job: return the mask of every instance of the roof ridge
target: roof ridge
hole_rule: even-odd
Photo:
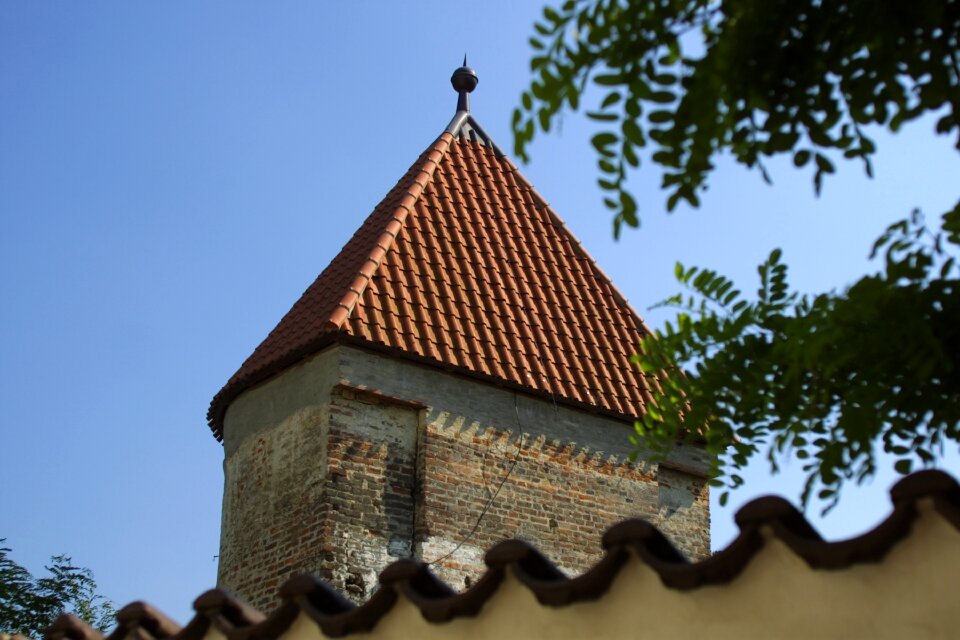
[[[445,130],[457,139],[467,139],[491,147],[494,151],[499,159],[507,158],[506,154],[479,123],[470,111],[457,111]]]
[[[379,267],[385,255],[389,252],[413,207],[422,194],[427,184],[431,181],[436,170],[448,150],[450,144],[454,139],[452,135],[445,131],[421,157],[426,156],[412,180],[412,184],[407,189],[394,209],[382,233],[374,242],[374,246],[358,271],[357,275],[348,287],[347,291],[334,308],[326,322],[325,330],[330,331],[340,330],[349,318],[356,304],[361,298],[371,279]],[[417,179],[420,175],[427,176],[423,181]]]

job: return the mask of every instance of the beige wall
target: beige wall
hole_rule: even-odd
[[[108,640],[317,640],[330,637],[363,638],[367,640],[543,639],[586,638],[610,639],[667,638],[682,640],[810,639],[933,640],[958,638],[960,621],[956,584],[960,569],[960,485],[944,473],[926,471],[901,480],[891,491],[894,507],[890,517],[859,538],[833,543],[821,541],[798,514],[779,502],[756,500],[739,511],[740,537],[710,559],[690,566],[665,557],[655,531],[632,522],[619,526],[608,539],[610,546],[602,561],[579,579],[549,578],[550,571],[531,551],[512,543],[489,551],[490,571],[466,594],[448,595],[421,566],[408,561],[395,564],[381,575],[382,588],[363,606],[352,608],[322,584],[303,575],[283,585],[284,602],[262,614],[220,590],[209,591],[195,600],[196,615],[183,629],[147,604],[135,602],[117,612],[118,626]],[[45,633],[46,640],[103,640],[103,636],[72,615],[64,614]]]
[[[654,572],[633,555],[599,600],[558,607],[540,606],[530,590],[510,574],[474,618],[458,618],[446,623],[428,623],[404,594],[370,632],[356,635],[372,640],[409,638],[447,640],[466,638],[499,640],[518,638],[553,640],[560,638],[672,638],[689,640],[767,638],[806,640],[826,638],[918,639],[955,638],[960,634],[960,611],[956,579],[960,572],[960,533],[924,501],[919,504],[921,512],[907,539],[896,543],[880,564],[858,564],[839,570],[814,570],[767,531],[765,545],[742,572],[729,583],[683,591],[665,587]],[[282,640],[312,640],[327,637],[310,617],[303,613],[278,637]]]

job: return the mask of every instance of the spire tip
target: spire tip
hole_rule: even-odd
[[[468,94],[474,90],[479,82],[477,74],[475,70],[467,66],[467,57],[465,53],[464,58],[463,65],[454,71],[451,79],[451,83],[454,89],[458,94],[458,111],[469,111]]]

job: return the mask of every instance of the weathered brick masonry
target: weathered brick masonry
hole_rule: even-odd
[[[418,510],[417,541],[423,560],[444,559],[431,568],[453,586],[467,586],[482,572],[482,552],[507,536],[531,541],[568,572],[579,573],[601,558],[600,535],[611,524],[627,517],[642,515],[662,525],[690,557],[701,558],[709,552],[707,494],[703,480],[663,469],[656,471],[569,443],[548,442],[544,437],[518,436],[518,431],[479,427],[462,416],[442,416],[426,426],[422,456],[422,505]],[[474,533],[472,529],[488,500],[500,488]],[[657,479],[666,477],[680,488],[660,484]]]
[[[704,478],[662,466],[627,463],[629,425],[437,370],[353,348],[336,346],[241,397],[227,415],[224,512],[219,581],[261,609],[271,610],[278,585],[293,573],[311,571],[356,600],[363,600],[376,589],[378,572],[395,559],[410,556],[437,563],[432,568],[452,586],[465,588],[483,571],[482,551],[504,538],[517,537],[533,542],[561,567],[575,574],[600,558],[600,536],[605,528],[622,518],[641,515],[658,524],[692,558],[704,557],[709,551],[709,514]],[[692,449],[681,467],[704,469],[702,456]]]
[[[394,406],[341,389],[331,400],[331,428],[327,446],[328,470],[325,485],[325,516],[323,529],[327,536],[322,545],[323,554],[316,573],[349,596],[362,600],[369,596],[376,587],[378,570],[397,558],[412,557],[414,540],[416,464],[419,411],[403,406]]]

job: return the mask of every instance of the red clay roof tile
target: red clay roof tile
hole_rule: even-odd
[[[460,126],[469,125],[473,135],[460,137],[457,130],[446,132],[424,152],[282,320],[214,398],[207,417],[216,437],[221,438],[226,408],[240,393],[337,340],[379,348],[424,362],[626,418],[638,416],[653,385],[630,364],[629,358],[648,329],[542,198],[495,146],[474,140],[479,127],[470,115]]]

